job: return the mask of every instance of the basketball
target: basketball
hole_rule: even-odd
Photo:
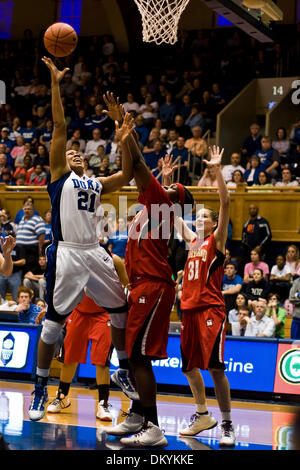
[[[72,26],[66,23],[59,22],[51,25],[46,31],[44,35],[44,44],[49,53],[56,57],[64,57],[69,55],[73,52],[77,45],[78,39],[77,34]]]

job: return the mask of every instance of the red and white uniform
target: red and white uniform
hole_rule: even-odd
[[[224,254],[217,250],[215,240],[214,233],[202,241],[198,237],[191,243],[184,273],[181,306],[183,311],[181,339],[181,348],[183,357],[184,369],[191,370],[196,367],[204,370],[208,368],[215,343],[219,336],[218,361],[223,364],[226,318],[225,302],[221,291],[224,272]]]
[[[68,364],[76,362],[84,364],[86,363],[89,341],[91,341],[91,363],[95,365],[108,365],[112,348],[111,341],[111,334],[110,319],[108,313],[101,307],[96,304],[92,299],[85,295],[83,300],[73,311],[67,320],[66,336],[64,342],[64,351],[65,349],[64,363]]]
[[[173,205],[166,192],[158,181],[152,175],[149,184],[145,191],[140,195],[138,201],[145,206],[134,218],[129,229],[125,258],[125,264],[131,287],[130,295],[128,300],[129,311],[126,329],[126,352],[130,358],[133,351],[146,356],[161,358],[167,358],[166,348],[168,337],[170,314],[175,298],[175,284],[172,278],[172,271],[168,263],[168,244],[174,221],[174,211],[167,209]],[[157,208],[159,204],[164,212],[158,213]]]

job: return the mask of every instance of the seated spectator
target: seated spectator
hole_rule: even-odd
[[[22,207],[17,213],[14,220],[15,225],[17,225],[19,224],[21,220],[24,215],[24,210]],[[31,202],[33,206],[34,204],[34,198],[33,200],[32,196],[28,196],[23,200],[23,204],[27,203],[25,202]],[[35,209],[34,210],[34,215],[35,215],[39,216],[39,212]]]
[[[248,159],[257,151],[261,150],[261,141],[262,137],[260,134],[260,127],[257,123],[253,123],[250,127],[250,134],[244,141],[242,145],[242,151],[241,149],[242,157],[242,164],[245,164],[244,165],[248,163]]]
[[[40,255],[38,260],[38,264],[32,267],[32,269],[24,274],[23,285],[28,288],[33,290],[34,294],[34,297],[38,297],[42,299],[45,297],[46,285],[45,275],[47,263],[45,255]]]
[[[148,139],[149,134],[150,132],[149,130],[144,123],[144,119],[142,115],[138,115],[135,120],[136,128],[135,126],[135,131],[138,133],[139,137],[139,141],[142,145],[144,147]]]
[[[114,132],[112,139],[113,140],[109,139],[107,142],[107,145],[105,151],[106,156],[108,156],[111,165],[114,164],[116,157],[120,155],[121,151],[121,147],[118,141],[117,142],[117,137],[115,133]]]
[[[29,143],[32,145],[36,145],[38,137],[38,132],[36,128],[34,126],[33,128],[33,123],[31,119],[28,119],[26,123],[26,127],[21,129],[21,134],[24,140],[24,143]]]
[[[298,181],[296,180],[292,180],[292,174],[290,169],[288,168],[284,168],[282,171],[282,180],[277,182],[276,181],[275,187],[298,187],[299,185]]]
[[[3,222],[3,224],[5,228],[7,231],[16,233],[16,224],[11,220],[11,216],[9,211],[5,208],[4,208],[0,211]]]
[[[35,159],[34,163],[36,164],[40,163],[47,172],[51,171],[50,170],[49,155],[47,148],[43,145],[39,144],[37,150],[37,156]]]
[[[283,303],[289,296],[290,285],[291,277],[291,272],[290,267],[286,263],[284,255],[278,255],[276,258],[276,264],[272,267],[270,277],[270,290],[273,292],[278,294]]]
[[[187,184],[188,180],[188,152],[185,146],[185,142],[184,138],[179,136],[177,139],[176,144],[171,153],[173,158],[173,164],[180,157],[176,164],[178,168],[174,173],[174,181],[178,181],[182,184]]]
[[[70,150],[72,146],[72,143],[75,141],[79,142],[79,148],[81,152],[84,152],[86,144],[85,140],[81,138],[81,130],[79,129],[74,129],[73,133],[69,140],[67,141],[66,146],[66,150]]]
[[[122,217],[120,217],[118,221],[117,231],[111,235],[108,241],[108,248],[110,252],[114,254],[119,256],[120,258],[125,259],[125,254],[128,238],[128,232],[127,228],[126,219]]]
[[[286,258],[286,265],[290,268],[293,279],[294,279],[298,276],[300,276],[300,254],[299,250],[297,246],[293,244],[292,244],[288,246],[286,255],[285,260]]]
[[[203,157],[207,155],[207,144],[205,140],[201,138],[202,132],[202,130],[200,126],[195,126],[192,130],[192,134],[193,134],[192,138],[187,139],[185,143],[185,147],[192,153],[196,155],[198,157]]]
[[[268,283],[263,277],[263,272],[260,268],[255,268],[253,272],[253,280],[250,280],[248,283],[244,284],[242,290],[248,298],[248,302],[251,307],[253,301],[256,301],[260,299],[267,299],[267,296],[270,290]]]
[[[4,144],[5,146],[5,152],[6,152],[10,153],[15,144],[14,141],[10,140],[8,136],[9,134],[9,129],[8,127],[4,127],[1,129],[0,140],[0,144]]]
[[[153,128],[150,133],[149,138],[146,144],[143,149],[143,153],[145,154],[148,153],[153,152],[154,148],[154,145],[155,141],[160,140],[162,143],[162,141],[159,129]]]
[[[111,166],[110,171],[111,169],[111,174],[118,173],[116,172],[121,171],[122,167],[122,160],[120,155],[117,155],[115,159],[115,161],[113,165]]]
[[[245,181],[244,176],[242,171],[238,170],[235,170],[232,175],[232,180],[228,182],[227,183],[227,187],[232,190],[236,188],[238,184],[246,182]]]
[[[188,118],[191,112],[191,99],[189,95],[190,94],[184,94],[181,100],[181,102],[178,106],[178,114],[182,116],[184,121]]]
[[[105,148],[102,144],[97,147],[97,153],[96,155],[92,155],[88,160],[89,166],[93,171],[95,175],[101,166],[102,165],[102,161],[105,155]]]
[[[281,161],[281,163],[284,163],[289,152],[290,148],[290,141],[287,137],[287,132],[285,128],[283,127],[279,127],[276,131],[275,136],[276,134],[276,140],[272,140],[272,148],[276,150],[279,154]]]
[[[159,109],[159,116],[162,121],[167,128],[169,128],[172,124],[174,120],[176,113],[176,106],[174,102],[173,103],[173,98],[172,93],[168,92],[166,95],[165,103],[160,106]]]
[[[262,270],[263,274],[263,279],[268,280],[269,271],[269,267],[268,264],[262,261],[260,251],[254,248],[251,252],[250,256],[251,262],[247,263],[244,268],[244,272],[243,283],[246,284],[251,281],[253,280],[253,273],[255,269],[259,269]]]
[[[144,120],[144,124],[147,128],[151,128],[154,124],[155,120],[158,116],[159,106],[157,101],[154,101],[151,93],[147,93],[145,98],[145,102],[139,107],[138,114],[142,115],[142,116]]]
[[[225,268],[225,272],[222,283],[222,293],[224,297],[226,308],[227,313],[234,308],[236,302],[236,298],[239,292],[241,291],[243,282],[242,278],[237,274],[237,269],[235,264],[231,262],[228,262]]]
[[[52,214],[51,209],[50,209],[45,212],[44,217],[45,229],[44,248],[43,252],[44,252],[47,246],[51,244],[53,240],[52,227],[51,221],[52,219]]]
[[[181,136],[185,138],[185,140],[191,138],[192,134],[191,130],[189,126],[185,124],[184,118],[180,115],[178,113],[175,117],[174,122],[172,126],[173,130],[174,128],[180,137]]]
[[[253,310],[254,316],[249,317],[243,316],[247,324],[245,334],[245,336],[254,337],[274,337],[275,333],[275,325],[274,320],[266,315],[266,311],[267,305],[265,301],[260,300],[253,303]]]
[[[259,156],[255,155],[254,155],[250,157],[249,165],[249,169],[245,170],[244,177],[248,187],[258,183],[258,180],[261,169]]]
[[[237,318],[235,321],[231,322],[231,332],[232,336],[245,336],[247,325],[248,324],[245,318],[246,316],[250,321],[251,315],[251,308],[246,305],[239,307],[238,311]]]
[[[131,111],[136,111],[134,112],[138,113],[140,105],[135,101],[134,96],[132,93],[128,93],[127,96],[127,100],[123,105],[125,113],[127,113]]]
[[[168,154],[172,154],[173,152],[173,150],[176,146],[179,135],[175,129],[170,129],[166,137],[166,151]]]
[[[168,129],[164,127],[164,126],[161,119],[159,118],[158,117],[155,121],[154,126],[151,131],[150,134],[149,138],[151,138],[151,133],[154,129],[158,129],[160,134],[159,138],[163,140],[164,141],[167,135],[168,131]]]
[[[53,130],[53,121],[50,119],[49,118],[46,122],[46,126],[43,130],[42,128],[39,139],[39,143],[47,148],[48,151],[50,151],[50,146],[52,138]]]
[[[109,158],[104,156],[102,159],[100,166],[98,168],[94,167],[93,169],[96,177],[106,177],[110,175],[111,173],[109,166]]]
[[[22,283],[23,275],[23,269],[25,265],[26,261],[25,256],[25,251],[23,247],[17,246],[15,245],[11,253],[13,264],[13,270],[11,276],[6,276],[0,275],[0,294],[2,299],[6,299],[6,296],[9,288],[13,299],[17,303],[18,290]],[[10,233],[15,239],[15,232]]]
[[[210,91],[206,90],[204,90],[199,104],[199,111],[202,116],[204,120],[203,125],[202,123],[202,128],[205,133],[208,129],[213,132],[215,131],[216,123],[216,114],[217,110],[216,109],[215,102],[211,97]]]
[[[18,136],[21,136],[21,129],[20,122],[20,118],[16,116],[13,120],[12,125],[9,132],[8,138],[15,144],[16,140]]]
[[[212,167],[206,167],[206,168],[204,171],[203,175],[200,179],[198,183],[198,187],[206,187],[204,186],[213,187],[217,187],[218,185],[216,177],[216,173],[214,168]]]
[[[224,165],[222,169],[222,173],[226,183],[230,181],[232,181],[232,177],[233,173],[235,170],[239,170],[244,174],[246,169],[242,167],[240,163],[241,161],[241,156],[239,153],[235,152],[234,154],[233,152],[230,158],[230,164],[226,165]]]
[[[296,147],[292,146],[287,156],[287,157],[286,161],[284,165],[283,164],[281,165],[282,169],[285,168],[289,168],[291,171],[293,176],[299,178],[300,176],[300,145],[299,143]]]
[[[15,184],[17,186],[25,186],[26,184],[26,176],[24,174],[20,173],[21,174],[18,174],[15,180],[15,183],[12,184]],[[18,191],[26,190],[25,188],[23,189],[19,189]]]
[[[214,100],[217,114],[223,109],[226,104],[226,97],[225,92],[224,94],[220,88],[220,87],[219,83],[213,83],[212,86],[211,98]]]
[[[17,158],[18,157],[24,157],[25,154],[24,141],[23,137],[20,135],[16,137],[16,143],[10,152],[11,156],[14,159],[15,163]],[[16,167],[16,163],[15,164]]]
[[[105,140],[101,138],[101,133],[100,129],[95,128],[92,132],[92,139],[87,141],[85,151],[85,156],[90,157],[93,155],[97,155],[98,151],[97,150],[100,145],[102,145],[105,150],[106,146],[106,142]]]
[[[145,161],[150,170],[153,170],[157,168],[159,160],[165,156],[166,152],[167,151],[163,150],[162,144],[160,140],[157,140],[154,144],[154,146],[153,151],[144,155]]]
[[[30,184],[30,180],[31,176],[34,171],[34,169],[30,155],[26,155],[24,158],[23,163],[18,167],[17,168],[14,173],[13,176],[14,179],[17,179],[19,175],[24,175],[25,177],[25,184],[28,185]]]
[[[18,318],[20,323],[31,324],[36,324],[36,320],[39,314],[43,310],[32,302],[32,290],[24,286],[21,286],[18,291],[17,304],[15,311],[18,312]]]
[[[13,176],[12,171],[10,168],[6,168],[2,170],[2,172],[1,176],[0,181],[8,186],[13,185],[15,185],[15,181],[13,180]]]
[[[284,326],[286,321],[287,313],[284,308],[279,306],[280,302],[280,298],[279,298],[278,294],[270,293],[267,298],[268,302],[267,304],[266,315],[271,318],[272,318],[275,324],[275,337],[280,338],[285,338],[284,330]]]
[[[187,119],[186,118],[185,124],[189,126],[191,130],[191,132],[193,128],[197,126],[201,127],[201,129],[203,129],[205,125],[205,119],[201,113],[200,108],[198,104],[193,104],[191,108],[191,112]]]
[[[291,331],[290,338],[296,340],[300,340],[300,277],[296,278],[298,279],[295,279],[290,290],[289,297],[289,302],[294,306],[293,313],[293,317],[291,325]]]
[[[270,181],[270,176],[265,172],[267,171],[260,171],[258,176],[258,180],[256,185],[255,183],[251,188],[251,192],[261,192],[263,193],[268,192],[272,192],[272,190],[259,190],[255,191],[255,187],[273,188],[273,186]]]
[[[248,299],[246,295],[244,293],[240,292],[237,295],[234,308],[229,311],[228,316],[228,322],[230,323],[237,322],[238,320],[238,313],[239,309],[245,306],[248,306]]]
[[[48,176],[46,172],[44,170],[41,164],[37,163],[36,162],[33,168],[33,172],[30,175],[28,184],[31,185],[37,186],[41,186],[46,185],[48,180]]]
[[[295,145],[299,145],[300,143],[300,118],[298,118],[294,124],[293,123],[289,138]]]
[[[280,164],[280,158],[278,152],[272,148],[271,141],[270,137],[264,136],[261,140],[261,150],[257,150],[254,154],[258,156],[260,160],[260,170],[265,171],[273,178],[278,178],[278,172]]]

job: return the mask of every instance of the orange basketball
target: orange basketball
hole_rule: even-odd
[[[56,57],[64,57],[69,55],[73,52],[77,45],[78,39],[77,34],[72,26],[65,23],[59,22],[51,25],[46,31],[44,35],[44,44],[49,53]]]

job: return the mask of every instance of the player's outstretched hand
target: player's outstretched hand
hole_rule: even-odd
[[[2,236],[0,237],[1,245],[2,252],[4,257],[9,256],[11,253],[15,245],[15,239],[10,235],[6,236],[5,241],[4,242],[4,238]]]
[[[224,147],[220,152],[220,150],[219,146],[215,146],[215,144],[213,147],[209,147],[210,159],[211,160],[203,160],[209,168],[210,167],[220,167],[224,151]]]
[[[125,114],[125,112],[123,106],[119,101],[119,97],[115,98],[113,93],[107,92],[107,93],[103,95],[103,99],[108,109],[101,112],[107,115],[114,121],[118,121],[118,123],[122,124]]]
[[[174,165],[173,162],[173,156],[172,156],[168,154],[163,158],[161,160],[161,165],[162,163],[161,170],[162,174],[164,178],[165,179],[170,178],[173,173],[178,167],[178,165]]]
[[[69,71],[69,68],[66,68],[61,71],[57,69],[51,58],[45,56],[41,59],[49,69],[51,73],[51,77],[53,82],[59,83],[63,78],[66,72]]]
[[[116,119],[115,124],[115,134],[117,142],[124,143],[132,132],[134,128],[134,119],[130,113],[126,113],[125,117],[124,118],[122,126],[120,127],[119,123]]]

